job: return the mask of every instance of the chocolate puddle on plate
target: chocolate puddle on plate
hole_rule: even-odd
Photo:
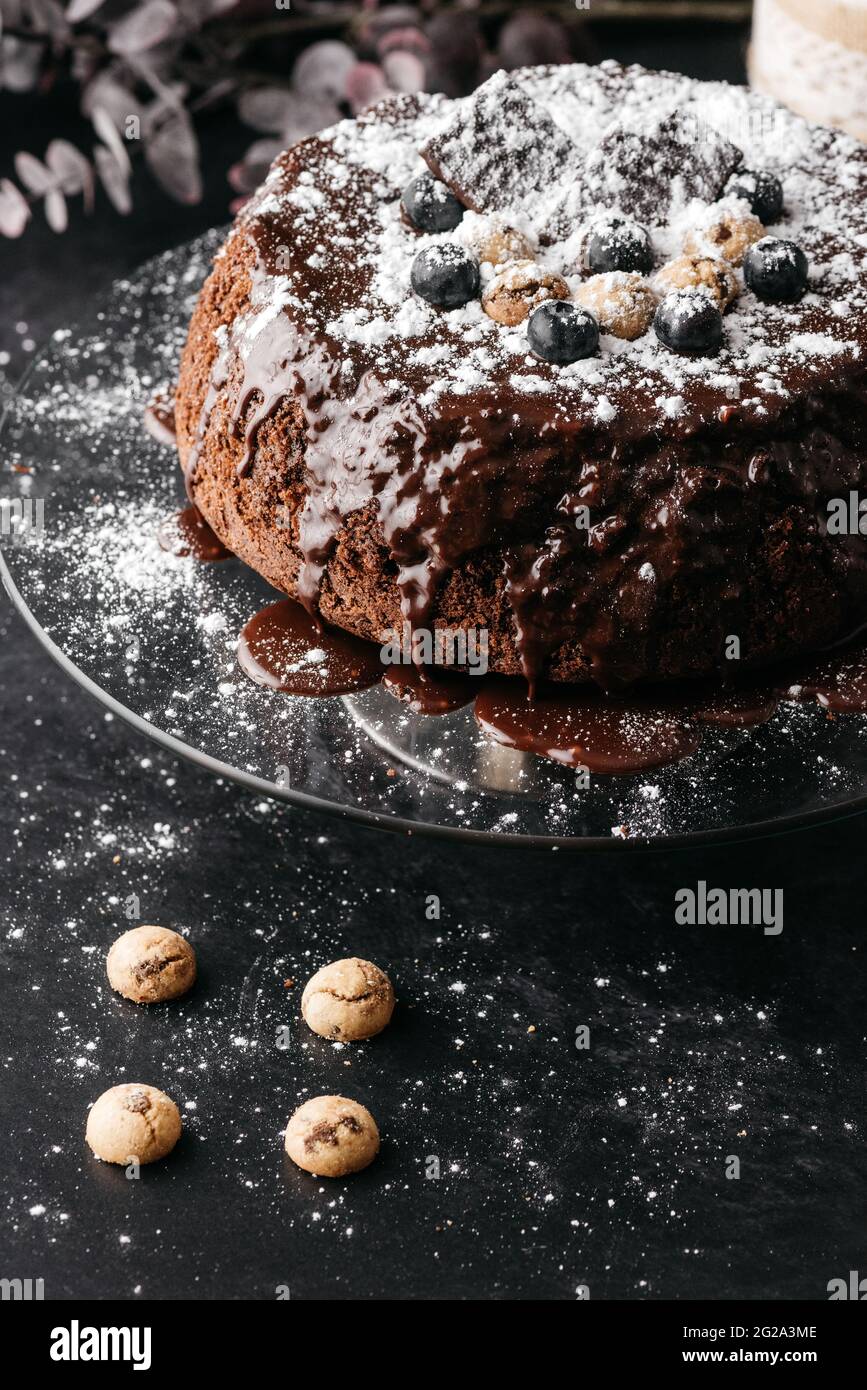
[[[449,713],[472,703],[479,692],[483,678],[470,676],[459,672],[436,667],[431,671],[407,665],[390,665],[381,677],[383,686],[395,698],[406,704],[411,712],[422,715],[435,716]]]
[[[526,682],[518,678],[486,678],[473,708],[480,729],[496,742],[575,768],[582,767],[593,773],[626,773],[659,767],[681,760],[697,750],[702,734],[684,706],[682,711],[644,696],[614,701],[594,687],[565,686],[562,690],[544,689],[530,701]]]
[[[195,506],[191,504],[165,520],[159,528],[157,537],[160,547],[167,552],[182,557],[190,556],[204,563],[212,563],[231,558],[232,554],[213,531],[208,523]]]
[[[290,695],[320,698],[363,691],[382,680],[382,665],[378,646],[317,622],[302,606],[287,598],[269,605],[251,618],[241,631],[238,652],[238,662],[245,674],[256,683]]]
[[[196,507],[190,504],[165,520],[159,528],[157,537],[160,547],[169,553],[182,557],[191,556],[202,562],[212,563],[230,558],[232,553],[222,542]],[[154,394],[145,408],[144,421],[146,430],[156,441],[165,446],[176,448],[176,425],[173,393],[165,387]]]
[[[154,393],[144,410],[144,424],[147,431],[157,442],[175,449],[177,444],[176,433],[174,394],[167,388],[163,388]]]
[[[319,697],[360,692],[380,682],[415,714],[439,716],[473,703],[475,718],[484,735],[505,746],[598,774],[624,774],[654,769],[688,758],[701,744],[703,725],[749,728],[771,720],[782,700],[817,701],[830,713],[867,713],[867,648],[802,661],[799,670],[792,664],[761,677],[727,685],[705,681],[641,690],[616,700],[593,686],[546,686],[531,701],[525,679],[474,675],[396,665],[383,670],[379,646],[317,623],[301,605],[285,598],[257,613],[243,628],[237,657],[244,673],[257,683],[290,695]]]

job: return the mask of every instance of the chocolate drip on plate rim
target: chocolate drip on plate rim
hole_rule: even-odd
[[[156,441],[168,447],[177,448],[174,394],[166,388],[162,388],[153,394],[145,409],[144,416],[145,428]]]
[[[231,553],[212,529],[195,505],[190,504],[163,522],[158,531],[158,542],[163,550],[180,557],[190,556],[204,563],[212,563],[231,558]]]
[[[252,617],[242,630],[238,650],[238,662],[245,674],[256,683],[289,695],[319,698],[362,691],[381,680],[382,668],[378,648],[337,629],[327,629],[313,618],[298,603],[285,599],[271,604]]]
[[[237,661],[246,675],[256,683],[293,696],[320,698],[363,691],[379,682],[414,714],[424,717],[450,714],[472,703],[475,719],[483,734],[501,745],[595,774],[627,774],[652,770],[686,759],[701,746],[702,726],[749,728],[770,721],[783,700],[819,702],[832,716],[839,713],[867,713],[867,648],[861,647],[821,659],[789,664],[759,680],[730,684],[707,681],[639,688],[617,698],[592,685],[548,685],[531,695],[525,679],[492,676],[478,677],[451,669],[391,665],[383,669],[380,647],[317,623],[302,606],[287,599],[271,604],[251,618],[241,633]]]

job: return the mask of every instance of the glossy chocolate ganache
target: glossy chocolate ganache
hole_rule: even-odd
[[[828,527],[829,503],[863,489],[867,464],[867,150],[847,137],[814,127],[745,90],[609,64],[500,73],[470,99],[398,98],[281,155],[221,251],[194,313],[177,389],[178,443],[189,495],[222,543],[327,624],[376,643],[399,626],[485,629],[491,672],[543,683],[589,682],[605,690],[732,672],[732,638],[739,672],[826,647],[860,629],[867,618],[867,538]],[[602,302],[598,351],[561,366],[530,348],[527,321],[502,322],[482,307],[502,266],[491,247],[506,230],[542,285],[559,280],[576,303],[595,277],[587,263],[589,234],[599,219],[639,212],[653,260],[636,278],[657,298],[688,247],[693,262],[732,253],[726,274],[733,287],[718,350],[690,356],[666,347],[648,323],[630,337]],[[795,302],[769,301],[750,288],[726,238],[732,229],[796,242],[809,262],[809,282]],[[436,308],[411,288],[412,265],[421,250],[457,245],[479,264],[479,294],[457,308]],[[420,232],[401,206],[401,191],[429,166],[465,211],[449,232]],[[771,172],[782,187],[783,207],[756,233],[750,205],[725,189],[738,168]]]
[[[317,698],[362,692],[381,681],[386,690],[418,716],[444,716],[470,705],[481,733],[505,746],[594,774],[639,773],[682,760],[698,750],[705,727],[746,728],[770,721],[782,701],[818,702],[830,715],[867,712],[867,647],[851,647],[820,658],[798,658],[758,677],[725,682],[710,679],[665,683],[611,696],[592,684],[549,683],[531,693],[523,677],[475,676],[442,667],[425,668],[411,664],[383,666],[380,648],[337,629],[324,627],[298,603],[286,598],[266,607],[247,622],[240,635],[237,661],[252,681],[284,694]]]

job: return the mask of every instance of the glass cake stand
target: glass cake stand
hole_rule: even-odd
[[[235,559],[214,565],[168,555],[156,543],[157,526],[183,503],[176,457],[144,432],[142,411],[155,389],[173,379],[188,317],[222,231],[217,231],[146,264],[136,275],[117,284],[88,323],[56,333],[7,409],[0,435],[1,497],[28,500],[37,526],[26,536],[4,539],[0,570],[13,602],[56,662],[108,709],[171,751],[269,797],[346,816],[387,829],[573,850],[684,844],[775,832],[867,807],[867,717],[829,718],[816,706],[784,704],[769,723],[756,729],[707,729],[699,751],[682,763],[654,772],[591,779],[587,788],[566,768],[494,745],[479,733],[469,708],[434,718],[414,715],[380,687],[344,699],[295,699],[252,685],[234,660],[237,635],[247,618],[276,596],[263,580]]]

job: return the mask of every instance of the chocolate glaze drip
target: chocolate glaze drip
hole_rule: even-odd
[[[852,653],[840,653],[820,661],[800,680],[792,680],[785,693],[787,698],[802,700],[816,699],[831,714],[861,712],[867,711],[867,653],[859,651]]]
[[[256,683],[294,696],[323,697],[362,691],[381,680],[382,668],[378,648],[336,629],[325,629],[292,600],[282,600],[268,606],[250,619],[241,632],[237,659],[245,674]]]
[[[591,687],[551,686],[532,702],[520,681],[490,677],[475,700],[475,718],[486,735],[510,748],[533,753],[571,767],[582,766],[595,773],[629,773],[658,767],[687,758],[701,744],[701,725],[748,728],[770,721],[783,700],[805,702],[814,699],[831,713],[867,713],[867,647],[829,657],[796,677],[797,662],[769,674],[763,682],[738,683],[684,682],[630,693],[619,699]]]
[[[772,718],[780,703],[781,693],[769,686],[754,685],[735,687],[722,685],[715,689],[709,689],[706,694],[693,693],[691,698],[686,692],[683,697],[689,703],[692,716],[698,723],[726,727],[752,727],[766,722]]]
[[[417,715],[441,716],[473,703],[476,722],[487,737],[508,747],[598,774],[627,774],[661,767],[689,757],[700,746],[703,726],[752,728],[771,719],[782,700],[815,701],[832,713],[867,713],[867,647],[841,651],[811,662],[789,663],[758,680],[723,683],[700,681],[637,689],[615,698],[592,685],[547,685],[532,698],[523,678],[477,677],[449,669],[420,670],[411,666],[382,666],[380,648],[335,629],[321,627],[300,605],[284,599],[255,614],[242,631],[238,653],[239,666],[255,683],[293,695],[320,697],[363,691],[381,680],[386,690]]]
[[[484,678],[474,677],[438,668],[432,669],[422,669],[409,665],[393,665],[387,669],[382,678],[382,683],[388,692],[407,705],[413,713],[431,716],[446,714],[472,703],[478,693]]]
[[[158,442],[168,447],[175,448],[177,443],[176,433],[174,395],[167,388],[156,392],[146,406],[144,414],[144,424],[149,434]]]
[[[623,702],[611,699],[595,688],[566,687],[549,689],[530,702],[520,681],[492,678],[476,699],[474,713],[481,730],[500,744],[541,756],[572,768],[583,767],[594,773],[624,773],[642,771],[684,759],[698,748],[702,735],[683,709],[680,713],[651,698],[634,696]]]
[[[598,686],[616,692],[660,668],[657,637],[671,594],[686,584],[718,629],[719,666],[744,597],[748,556],[773,520],[817,547],[836,584],[837,612],[815,615],[817,645],[828,621],[840,635],[857,630],[867,609],[867,545],[863,536],[827,538],[824,521],[828,497],[867,484],[867,389],[861,365],[829,366],[826,390],[809,395],[810,368],[793,365],[788,399],[757,390],[735,407],[722,401],[718,382],[691,379],[683,413],[661,423],[654,382],[604,426],[556,390],[520,391],[507,379],[465,395],[428,394],[435,371],[407,360],[397,376],[381,363],[375,343],[337,341],[323,325],[363,303],[373,272],[364,258],[322,257],[320,222],[296,218],[286,200],[303,172],[310,186],[329,186],[325,167],[335,156],[327,140],[310,140],[283,157],[281,174],[241,227],[255,253],[250,314],[234,322],[215,365],[186,472],[189,491],[213,405],[225,387],[232,403],[230,431],[243,445],[238,470],[244,476],[255,457],[257,430],[285,401],[295,401],[303,421],[307,497],[294,538],[301,555],[297,597],[315,614],[322,577],[345,519],[373,504],[395,569],[404,617],[415,626],[427,626],[440,583],[468,557],[504,552],[503,585],[513,611],[518,654],[531,688],[542,676],[551,653],[570,642],[581,646]],[[358,245],[375,244],[384,198],[383,177],[346,162],[339,197]],[[436,330],[413,339],[413,348],[437,346]],[[821,309],[805,311],[802,328],[820,327]],[[549,373],[547,365],[517,362],[516,372]]]
[[[157,540],[162,550],[180,557],[191,556],[202,563],[214,563],[230,558],[232,553],[224,544],[192,501],[190,504],[162,522],[157,531]],[[145,409],[144,416],[145,427],[151,436],[166,447],[177,448],[174,393],[165,388],[154,393]]]
[[[182,557],[189,556],[206,563],[218,562],[231,557],[231,553],[213,531],[208,523],[195,506],[191,504],[164,521],[158,529],[157,537],[160,547],[167,552]]]

